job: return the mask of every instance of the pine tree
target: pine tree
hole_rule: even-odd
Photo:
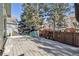
[[[35,25],[39,25],[41,22],[38,15],[36,14],[38,13],[36,9],[37,8],[34,8],[33,4],[27,3],[28,4],[23,4],[23,12],[21,16],[22,21],[23,20],[27,20],[26,21],[29,26]]]

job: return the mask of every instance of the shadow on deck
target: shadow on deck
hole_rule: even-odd
[[[11,55],[16,56],[14,55],[23,56],[39,56],[37,55],[42,56],[47,56],[45,55],[50,56],[79,56],[79,47],[76,47],[65,44],[55,41],[46,39],[39,37],[40,38],[35,38],[28,36],[21,36],[23,37],[18,36],[18,37],[9,38],[5,47],[5,51],[4,51],[3,55]],[[6,51],[9,50],[8,52]]]
[[[62,56],[69,55],[67,56],[78,55],[79,57],[79,51],[78,47],[75,47],[61,43],[54,41],[45,39],[43,42],[42,40],[38,38],[38,40],[31,40],[34,42],[38,44],[40,44],[46,47],[39,47],[38,45],[38,48],[43,50],[50,54],[52,54],[56,56]],[[47,42],[44,41],[49,41],[49,43]],[[51,45],[51,43],[52,43],[52,44]]]

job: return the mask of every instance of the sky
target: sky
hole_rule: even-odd
[[[12,3],[11,6],[11,12],[12,16],[16,17],[18,20],[19,21],[20,20],[20,16],[22,12],[22,4],[20,3]]]
[[[20,16],[22,12],[22,4],[20,3],[12,3],[11,6],[11,12],[12,16],[16,17],[18,20],[18,21],[22,20],[20,18]],[[72,11],[74,11],[74,8],[71,8]],[[72,17],[74,14],[71,14]],[[74,4],[69,4],[72,5]],[[69,16],[69,15],[68,14],[68,16]]]

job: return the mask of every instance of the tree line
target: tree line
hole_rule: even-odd
[[[23,13],[21,15],[21,22],[19,23],[20,25],[22,21],[23,22],[27,25],[25,26],[24,27],[23,32],[24,30],[24,29],[31,28],[31,26],[35,26],[42,25],[43,24],[43,20],[46,18],[49,23],[52,21],[52,24],[54,29],[53,29],[55,32],[56,22],[58,27],[59,28],[64,25],[66,24],[63,24],[65,20],[64,17],[68,16],[65,14],[68,13],[72,13],[71,10],[72,6],[69,5],[71,4],[65,3],[24,3],[23,5],[22,3],[22,7]],[[76,10],[77,10],[77,6],[76,8],[77,4],[74,4]],[[78,17],[79,16],[75,17],[78,18]],[[22,27],[23,29],[23,26],[21,26]],[[78,15],[77,13],[76,15]],[[23,23],[22,25],[24,25]],[[75,12],[76,14],[76,11]]]

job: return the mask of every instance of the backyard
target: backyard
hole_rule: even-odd
[[[1,12],[5,13],[5,15],[3,13],[1,17],[3,18],[1,19],[0,20],[1,23],[0,28],[1,26],[0,35],[0,55],[3,56],[79,56],[79,15],[78,17],[79,13],[79,4],[77,3],[5,3],[4,5],[4,3],[0,5],[0,10],[5,10],[5,12],[4,11],[0,11]],[[3,7],[5,8],[2,8]]]

